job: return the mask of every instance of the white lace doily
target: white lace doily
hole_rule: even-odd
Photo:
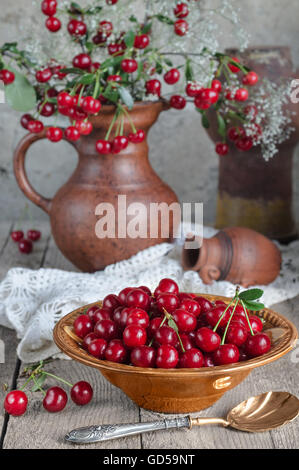
[[[205,285],[196,272],[189,271],[184,272],[180,264],[180,250],[170,244],[160,244],[145,250],[128,260],[109,266],[103,271],[92,274],[68,272],[54,269],[45,269],[33,270],[22,268],[12,268],[0,285],[0,325],[15,329],[20,340],[17,351],[19,358],[26,362],[34,362],[51,356],[57,353],[58,349],[53,342],[52,334],[55,323],[62,317],[74,309],[86,304],[99,300],[109,293],[118,293],[123,287],[146,285],[153,290],[161,278],[168,277],[175,279],[182,291],[208,293],[228,296],[232,296],[235,290],[235,286],[227,281],[215,282],[211,285]],[[264,291],[263,301],[268,306],[295,296],[299,294],[299,240],[287,246],[279,246],[283,259],[280,276],[271,284],[267,286],[260,286]],[[204,233],[205,238],[214,235],[215,229],[205,228]]]

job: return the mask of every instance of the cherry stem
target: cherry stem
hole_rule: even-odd
[[[35,378],[33,374],[32,378],[34,382],[36,387],[44,394],[45,397],[46,393],[38,383]]]
[[[108,140],[111,133],[113,127],[115,123],[118,116],[118,115],[117,111],[114,115],[107,132],[105,138],[105,140]]]
[[[158,328],[159,329],[162,327],[165,322],[167,318],[167,317],[166,313],[163,319]],[[149,347],[151,347],[154,340],[154,337],[153,337],[150,342],[149,345]]]
[[[251,324],[249,320],[248,313],[244,303],[242,299],[240,299],[240,301],[243,307],[246,317],[250,330],[252,336],[254,336],[254,332],[253,332]]]
[[[54,378],[59,381],[60,381],[65,384],[72,388],[73,386],[74,385],[69,382],[55,375],[45,371],[42,371],[44,374],[50,377]]]
[[[237,301],[234,306],[233,310],[228,321],[222,338],[221,345],[223,345],[225,341],[226,336],[228,328],[229,328],[229,325],[232,319],[236,308],[238,303],[238,301]]]
[[[223,313],[220,317],[213,330],[213,332],[217,332],[216,331],[219,325],[225,314],[229,308],[233,303],[235,301],[236,297],[235,296],[227,306]]]

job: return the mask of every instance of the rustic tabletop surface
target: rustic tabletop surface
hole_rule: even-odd
[[[20,386],[23,380],[20,376],[25,365],[17,359],[16,352],[17,338],[12,330],[0,327],[0,337],[5,343],[5,363],[0,365],[0,393],[1,409],[0,414],[1,442],[4,449],[68,448],[73,446],[64,441],[64,435],[71,429],[92,424],[138,422],[148,421],[165,416],[140,409],[120,390],[109,383],[94,369],[86,367],[74,361],[56,360],[47,366],[49,371],[61,376],[73,383],[79,380],[88,380],[93,386],[95,395],[92,403],[81,409],[71,402],[61,414],[49,414],[42,408],[42,392],[35,392],[31,398],[27,413],[21,418],[8,417],[4,413],[2,406],[5,394],[5,383],[10,389]],[[194,428],[190,431],[186,430],[151,433],[89,446],[89,448],[118,449],[172,449],[233,448],[246,449],[299,448],[299,418],[288,425],[275,431],[253,434],[245,433],[216,427]],[[271,390],[285,390],[299,396],[299,351],[289,354],[275,363],[256,369],[236,388],[227,392],[212,408],[193,415],[223,417],[235,405],[247,398]],[[9,236],[14,224],[0,222],[0,281],[9,269],[16,266],[23,266],[34,269],[42,267],[69,270],[76,270],[58,251],[51,237],[48,224],[37,224],[43,233],[43,237],[35,246],[34,252],[29,256],[19,253]],[[276,305],[272,308],[286,316],[299,328],[299,297]]]

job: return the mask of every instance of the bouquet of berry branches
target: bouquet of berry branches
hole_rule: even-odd
[[[58,142],[64,137],[73,142],[94,131],[91,117],[100,113],[103,105],[113,105],[115,109],[114,117],[105,139],[97,140],[96,149],[101,154],[115,154],[125,149],[129,143],[138,144],[145,139],[144,129],[137,129],[129,116],[135,102],[162,100],[171,108],[182,111],[190,101],[200,115],[203,126],[208,129],[210,110],[215,113],[218,124],[219,141],[216,145],[216,151],[220,156],[228,153],[230,140],[240,151],[247,151],[256,145],[261,145],[264,158],[268,159],[277,152],[277,145],[290,135],[290,118],[284,111],[284,106],[288,99],[289,86],[260,80],[257,74],[241,63],[237,57],[230,57],[219,51],[219,28],[217,16],[233,23],[233,32],[240,37],[240,49],[247,46],[247,37],[239,24],[237,9],[233,5],[231,0],[187,0],[183,1],[163,0],[95,0],[91,3],[62,0],[35,0],[38,10],[37,25],[30,23],[30,35],[25,36],[21,46],[17,42],[4,44],[0,49],[0,78],[4,83],[7,102],[15,109],[24,113],[21,119],[21,125],[31,133],[41,133],[44,128],[44,117],[50,121],[46,133],[49,141]],[[67,116],[71,122],[64,131],[56,122],[59,115]],[[124,118],[129,118],[132,130],[128,135],[124,135]]]

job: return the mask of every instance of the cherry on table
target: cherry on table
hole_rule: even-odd
[[[72,401],[76,404],[80,406],[83,406],[87,404],[92,400],[93,394],[93,390],[91,386],[88,382],[84,381],[80,381],[73,385],[73,386],[70,393]]]
[[[49,17],[48,17],[45,23],[47,29],[52,32],[54,33],[60,30],[61,28],[61,22],[57,17],[51,16]]]
[[[58,127],[49,127],[51,128],[47,129],[46,136],[48,140],[55,143],[61,141],[63,138],[63,130]]]
[[[74,322],[74,328],[75,334],[79,337],[83,339],[85,336],[93,331],[93,324],[88,315],[82,314],[77,317]]]
[[[31,229],[27,231],[27,238],[34,242],[38,241],[41,237],[41,231],[33,229]]]
[[[25,254],[29,254],[31,253],[33,249],[33,245],[31,241],[32,240],[22,239],[18,242],[18,247],[20,252]]]
[[[174,15],[178,18],[183,18],[187,17],[189,13],[189,9],[187,4],[182,2],[180,2],[175,6],[174,11]]]
[[[175,34],[180,35],[178,36],[183,36],[187,34],[189,27],[188,22],[183,19],[178,19],[174,24],[174,30]]]
[[[28,126],[29,122],[34,120],[33,116],[27,113],[25,114],[21,117],[20,122],[22,126],[24,129],[28,130]]]
[[[224,344],[219,346],[217,350],[213,352],[213,358],[215,365],[223,365],[228,364],[235,363],[239,361],[239,351],[238,347],[233,344]]]
[[[152,368],[155,366],[156,356],[156,352],[154,348],[149,346],[143,345],[144,346],[139,346],[134,348],[131,352],[131,354],[130,358],[133,365],[137,367]]]
[[[15,230],[17,231],[12,231],[10,235],[12,239],[14,242],[18,242],[24,238],[24,232],[20,230]]]
[[[20,416],[24,414],[26,412],[28,401],[27,395],[22,391],[20,390],[13,390],[6,395],[4,402],[4,408],[7,413],[13,416]]]
[[[221,340],[220,336],[217,333],[210,329],[206,327],[201,327],[203,328],[198,329],[195,334],[195,341],[197,346],[203,351],[208,353],[211,352],[215,351],[220,346]]]
[[[202,352],[198,349],[197,348],[193,348],[186,351],[180,356],[179,365],[180,368],[200,368],[204,365],[204,360]]]
[[[43,400],[43,407],[49,412],[53,413],[62,411],[65,407],[67,403],[68,399],[66,392],[60,387],[55,386],[48,389],[45,396]]]
[[[266,353],[270,350],[271,346],[271,342],[268,336],[264,333],[258,333],[253,336],[249,335],[244,347],[244,349],[246,353],[249,357],[254,357],[262,355]]]
[[[156,365],[159,368],[163,368],[167,369],[170,368],[174,368],[177,366],[179,358],[178,352],[175,347],[172,346],[167,344],[165,344],[160,346],[157,350]]]
[[[174,68],[173,68],[164,74],[164,81],[168,84],[172,85],[178,82],[180,78],[180,73],[178,69]]]
[[[11,71],[6,69],[2,69],[1,71],[0,69],[0,80],[2,80],[4,84],[5,85],[9,85],[13,83],[15,79],[15,74]]]
[[[150,41],[150,39],[148,35],[146,34],[143,34],[135,36],[134,45],[135,48],[140,49],[144,49],[149,45]]]
[[[104,359],[105,355],[105,351],[107,347],[107,342],[104,338],[99,338],[93,333],[89,334],[91,335],[95,335],[95,338],[90,340],[92,341],[87,340],[88,345],[87,348],[89,353],[93,356],[99,359]],[[88,338],[88,334],[86,338]]]
[[[44,14],[49,17],[55,15],[57,8],[57,0],[43,0],[41,5],[41,9]]]

